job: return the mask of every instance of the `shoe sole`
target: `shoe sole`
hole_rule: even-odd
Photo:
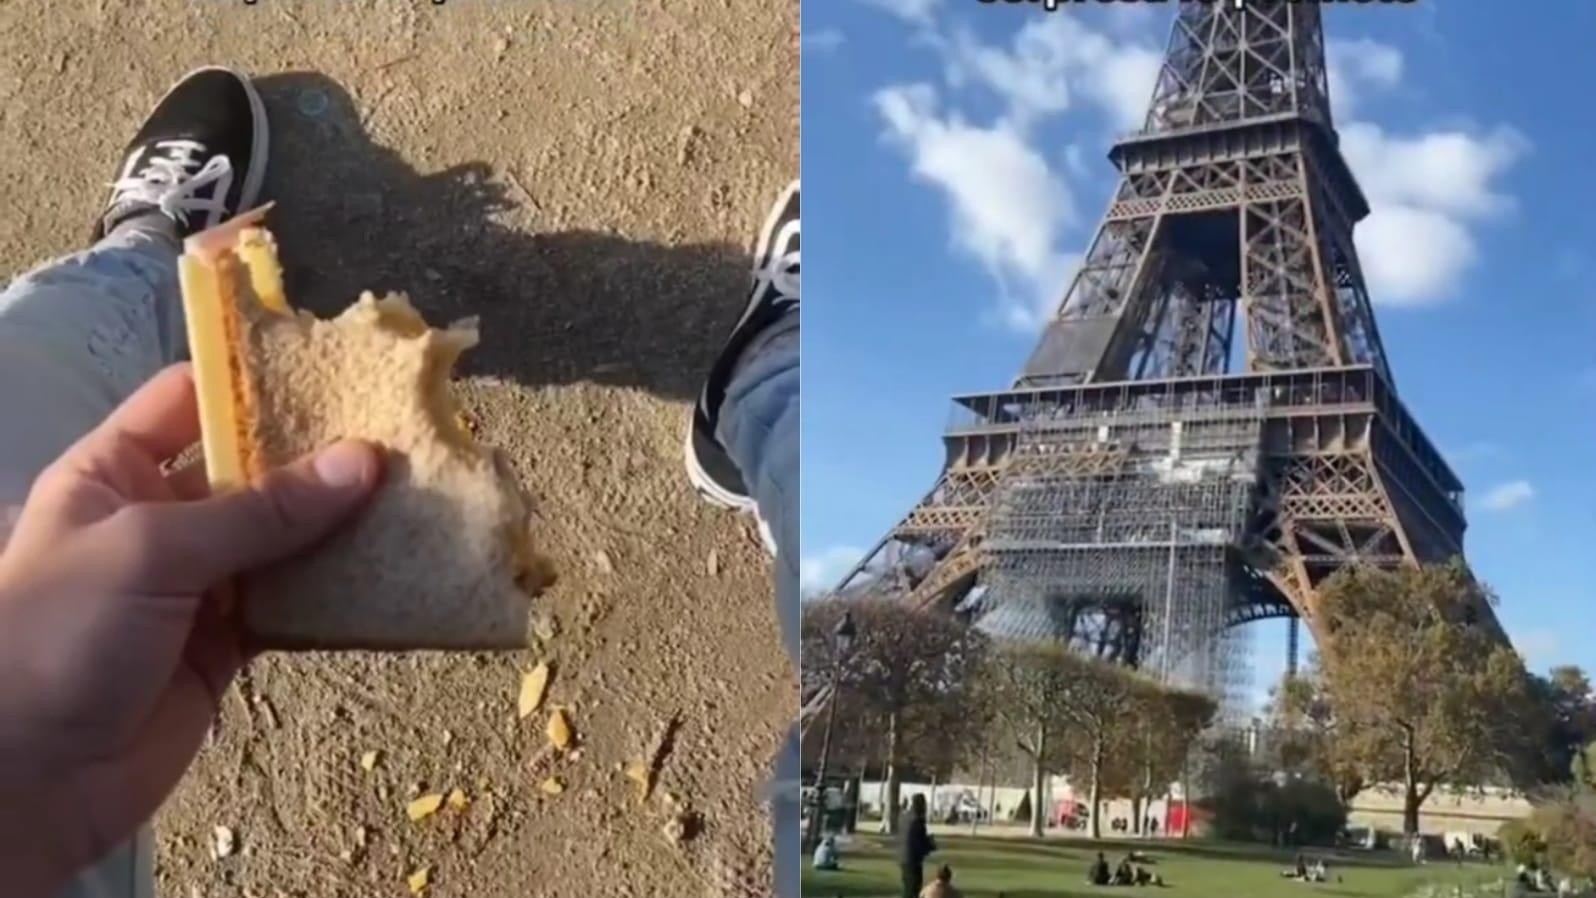
[[[719,507],[740,511],[752,511],[757,505],[751,497],[731,492],[715,482],[704,469],[697,455],[693,437],[694,425],[690,419],[685,436],[684,454],[686,470],[689,479],[696,490],[705,501]]]
[[[203,66],[187,73],[174,84],[151,109],[155,109],[187,79],[200,73],[210,71],[225,72],[238,80],[244,90],[250,106],[252,122],[252,137],[249,169],[245,171],[236,212],[225,221],[254,208],[259,198],[266,174],[270,143],[269,122],[264,103],[250,78],[231,68],[223,66]]]
[[[732,493],[716,484],[703,469],[698,459],[692,437],[693,431],[691,421],[688,427],[684,450],[686,472],[691,483],[702,500],[717,507],[754,515],[761,540],[773,557],[779,552],[769,523],[759,512],[757,503],[750,497]]]

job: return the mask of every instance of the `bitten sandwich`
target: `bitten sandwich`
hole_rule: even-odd
[[[363,438],[384,450],[384,479],[361,513],[308,554],[250,574],[235,583],[237,609],[248,635],[262,647],[288,649],[509,649],[525,647],[531,596],[540,567],[529,546],[527,500],[500,454],[476,441],[463,426],[448,385],[457,358],[478,341],[474,321],[431,330],[402,295],[377,298],[368,293],[331,321],[292,309],[286,299],[274,240],[260,224],[264,209],[188,238],[179,267],[201,419],[204,460],[212,491],[236,489],[267,471],[343,438]]]

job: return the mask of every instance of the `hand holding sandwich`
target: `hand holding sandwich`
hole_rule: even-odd
[[[188,366],[180,364],[157,375],[39,476],[0,560],[0,866],[7,870],[6,887],[45,893],[124,839],[153,815],[194,757],[214,717],[219,696],[246,659],[237,629],[205,593],[235,574],[291,555],[313,545],[357,509],[380,479],[380,458],[368,444],[345,440],[272,472],[251,488],[210,498],[200,469],[166,475],[160,467],[200,437],[194,387]]]

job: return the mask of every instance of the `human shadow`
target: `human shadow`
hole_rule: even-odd
[[[273,141],[265,195],[278,203],[268,221],[281,246],[287,288],[296,305],[325,316],[343,309],[363,290],[404,292],[434,326],[468,316],[480,316],[482,343],[462,360],[461,373],[494,376],[533,386],[584,381],[642,389],[677,401],[693,397],[722,339],[741,312],[749,263],[746,250],[724,243],[671,246],[589,231],[531,233],[507,223],[507,218],[538,213],[536,175],[503,177],[490,161],[473,162],[425,175],[365,134],[358,104],[338,82],[318,72],[294,72],[261,77],[256,82],[270,114]]]

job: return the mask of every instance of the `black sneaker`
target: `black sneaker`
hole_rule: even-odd
[[[744,350],[760,333],[799,306],[800,226],[799,182],[795,181],[785,190],[770,211],[756,247],[752,289],[748,305],[713,366],[695,406],[687,437],[685,454],[688,477],[704,499],[717,506],[751,511],[755,504],[740,472],[716,437],[719,415],[733,371]]]
[[[249,79],[227,68],[207,67],[189,73],[165,94],[129,144],[105,210],[95,228],[94,239],[98,240],[120,223],[137,216],[159,213],[175,221],[180,238],[222,223],[257,204],[267,164],[268,126],[264,105]]]

